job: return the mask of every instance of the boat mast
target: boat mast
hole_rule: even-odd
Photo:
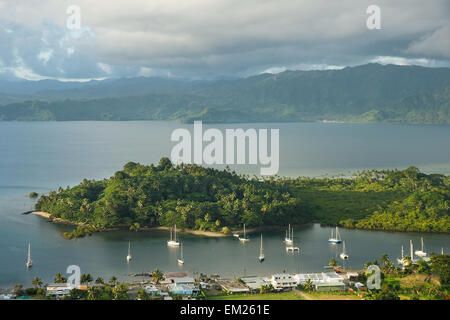
[[[292,236],[291,241],[293,242],[294,237],[293,236],[293,229],[292,227],[291,238]]]
[[[424,252],[424,246],[423,237],[421,237],[421,247],[422,247],[421,251]]]
[[[183,245],[181,242],[181,260],[183,260]]]
[[[260,256],[262,256],[263,252],[263,240],[262,235],[261,233],[261,237],[260,250]]]
[[[129,243],[128,252],[128,256],[131,256],[130,251],[130,241]]]
[[[288,226],[289,232],[288,238],[290,241],[291,237],[291,232],[290,223]]]
[[[31,260],[31,247],[30,242],[28,248],[28,253],[27,262],[29,263]]]
[[[410,249],[411,261],[413,261],[413,244],[411,239],[410,241]]]
[[[343,253],[344,255],[346,251],[345,248],[345,240],[343,243]]]
[[[244,239],[246,239],[246,235],[245,224],[244,225]]]
[[[336,238],[337,240],[341,240],[340,237],[339,230],[338,232],[338,228],[336,225]]]
[[[176,238],[176,225],[175,223],[174,234],[174,241],[176,242],[177,241]]]
[[[403,261],[404,258],[404,249],[402,244],[401,257]]]

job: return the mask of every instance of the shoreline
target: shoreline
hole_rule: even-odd
[[[47,219],[51,222],[76,226],[88,226],[84,223],[78,222],[73,222],[65,219],[59,218],[52,218],[50,213],[45,212],[41,211],[32,211],[28,213]],[[179,232],[182,233],[187,233],[200,236],[213,237],[227,237],[232,235],[227,235],[220,232],[206,231],[187,229],[180,229]],[[161,226],[152,227],[142,226],[137,232],[143,231],[162,230],[169,230],[169,227]],[[100,231],[102,232],[107,231],[130,230],[128,225],[118,225],[118,226],[106,228]]]

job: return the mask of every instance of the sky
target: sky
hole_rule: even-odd
[[[337,69],[347,66],[376,62],[384,64],[419,65],[431,67],[450,67],[450,1],[446,0],[244,0],[55,0],[0,0],[0,80],[20,78],[30,80],[51,79],[84,81],[91,79],[144,76],[154,76],[170,78],[211,79],[248,76],[265,72],[275,73],[287,70]],[[366,22],[371,14],[366,11],[371,4],[380,7],[380,29],[369,29]],[[73,9],[79,7],[79,18]]]

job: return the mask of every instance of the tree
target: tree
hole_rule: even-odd
[[[115,286],[117,282],[117,278],[114,276],[112,276],[109,281],[110,284],[114,286]]]
[[[14,293],[18,296],[22,295],[23,293],[23,285],[21,284],[15,284],[13,290]]]
[[[335,258],[333,257],[330,259],[329,266],[335,267],[337,266],[337,262]]]
[[[309,292],[313,291],[314,287],[312,282],[309,278],[303,285],[303,290]]]
[[[43,283],[40,278],[36,277],[32,280],[32,283],[33,287],[38,288],[40,288],[43,284]]]
[[[89,274],[82,274],[80,278],[80,282],[83,284],[87,284],[93,281],[93,279],[91,275]]]
[[[124,283],[120,283],[120,284],[114,287],[112,291],[114,300],[129,300],[128,289],[128,285]]]
[[[439,276],[441,284],[444,285],[448,285],[450,282],[450,255],[433,255],[430,260],[431,264],[431,271]]]
[[[54,278],[54,282],[57,283],[65,283],[67,282],[67,278],[63,276],[59,271],[55,276]]]
[[[164,279],[164,275],[163,274],[159,269],[155,269],[152,273],[152,281],[157,282],[155,283],[160,283],[158,282]]]
[[[103,284],[104,284],[104,279],[100,277],[98,277],[95,281],[95,283],[100,285]]]

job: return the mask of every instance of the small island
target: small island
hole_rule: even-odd
[[[300,177],[296,178],[272,177],[262,179],[238,174],[229,170],[220,170],[194,165],[173,165],[168,158],[162,158],[158,165],[146,165],[130,162],[108,179],[98,181],[86,179],[76,186],[51,192],[40,197],[35,206],[36,211],[43,213],[52,221],[76,225],[76,230],[62,234],[67,238],[75,238],[101,231],[125,228],[137,231],[152,228],[170,227],[176,224],[179,229],[230,234],[231,230],[241,229],[244,223],[249,228],[258,228],[313,223],[371,230],[434,232],[448,233],[450,229],[450,177],[442,174],[424,174],[414,167],[403,170],[368,170],[360,172],[351,177],[340,176],[328,178],[316,178]]]

